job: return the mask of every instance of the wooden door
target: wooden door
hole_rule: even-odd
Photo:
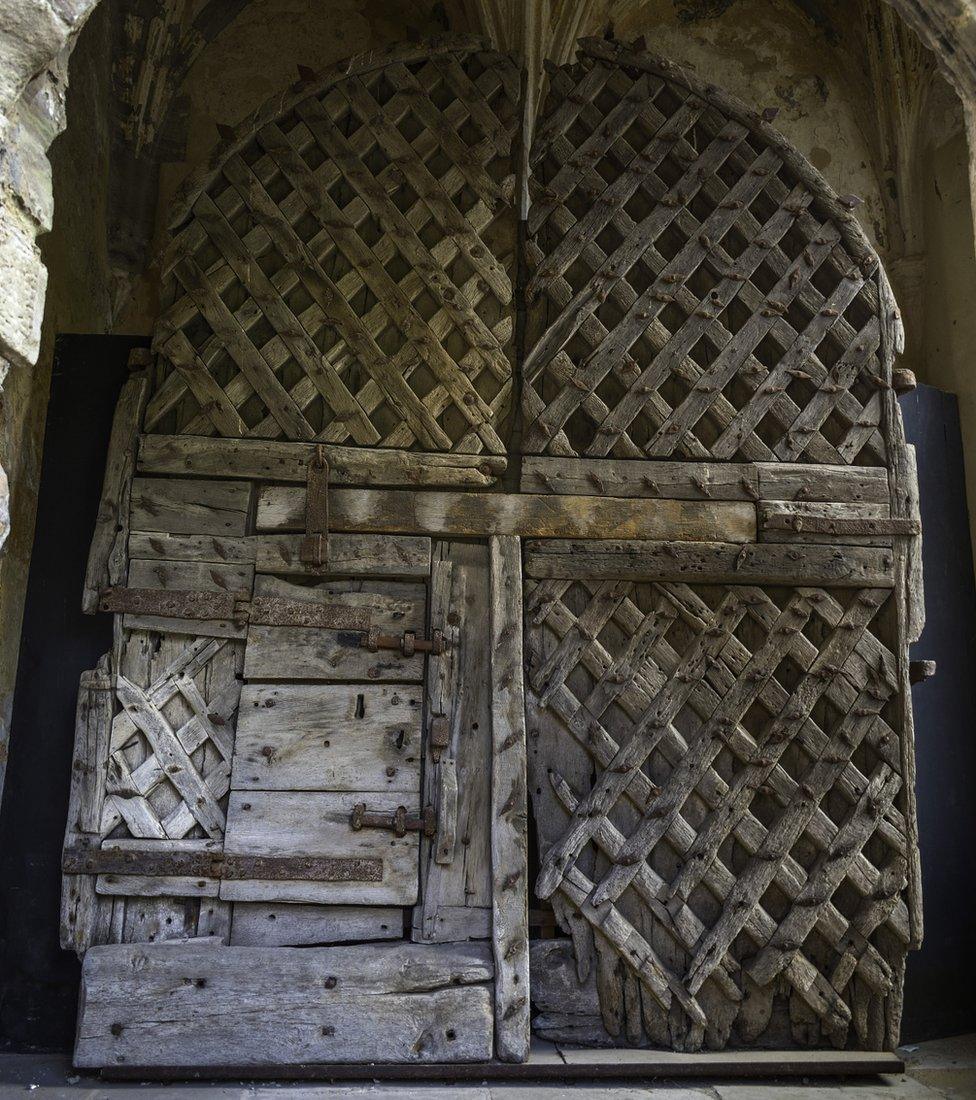
[[[761,117],[640,47],[585,40],[575,64],[552,68],[523,181],[517,150],[519,74],[514,60],[461,37],[356,59],[254,117],[187,189],[169,251],[153,356],[138,364],[118,408],[86,588],[86,607],[116,612],[116,646],[82,684],[65,860],[64,943],[85,954],[79,1065],[526,1059],[530,1024],[545,1038],[696,1049],[729,1045],[890,1047],[897,1036],[905,953],[922,935],[907,646],[922,630],[916,485],[896,400],[899,321],[879,262],[849,207]],[[537,919],[529,932],[528,784],[538,840]],[[526,185],[531,201],[520,236],[512,200]]]

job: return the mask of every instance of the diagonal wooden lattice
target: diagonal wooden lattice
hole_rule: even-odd
[[[908,913],[900,895],[905,883],[906,823],[898,799],[902,783],[898,739],[884,715],[897,690],[896,660],[881,639],[890,601],[888,590],[770,589],[558,580],[538,582],[526,597],[531,719],[555,727],[564,743],[555,759],[591,782],[577,790],[554,768],[533,777],[540,821],[552,823],[537,885],[540,896],[562,896],[641,980],[647,1034],[655,1036],[654,1017],[682,1012],[681,1045],[700,1046],[707,1028],[723,1020],[727,1031],[755,986],[771,1001],[779,979],[826,1034],[841,1042],[852,1025],[861,1044],[877,1041],[878,1012],[864,1010],[865,996],[882,1005],[896,984],[891,960],[903,959],[909,940]],[[606,1003],[623,994],[606,981],[600,995]]]
[[[523,397],[526,452],[627,458],[647,456],[885,464],[881,391],[886,386],[879,349],[878,294],[871,277],[878,260],[843,231],[849,216],[795,152],[715,88],[697,87],[685,71],[620,44],[590,41],[582,44],[579,64],[551,69],[549,92],[530,155],[536,187],[528,223],[528,346]]]
[[[225,825],[225,797],[229,789],[234,724],[241,688],[242,644],[222,639],[190,638],[174,635],[147,641],[152,635],[136,631],[127,639],[129,675],[118,673],[116,691],[123,708],[113,721],[101,834],[166,840],[198,836],[222,838]],[[162,654],[165,666],[142,685],[133,671],[132,650],[161,647],[166,644],[174,651]]]
[[[436,50],[418,58],[415,51],[344,75],[257,129],[251,141],[224,161],[214,181],[200,194],[170,250],[167,277],[169,302],[157,322],[153,343],[159,354],[159,384],[147,407],[146,430],[204,435],[251,436],[480,453],[504,451],[500,433],[511,404],[512,293],[515,235],[510,203],[518,73],[510,58],[492,53]]]

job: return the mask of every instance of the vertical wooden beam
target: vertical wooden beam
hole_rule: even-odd
[[[135,465],[139,431],[149,389],[149,372],[148,368],[134,371],[124,384],[115,410],[98,512],[87,565],[82,602],[83,613],[92,614],[97,610],[99,593],[102,588],[124,580],[128,531],[129,494]],[[135,349],[130,356],[130,368],[145,361],[147,349]]]
[[[529,970],[527,907],[527,874],[526,736],[523,679],[523,611],[520,539],[515,536],[498,536],[490,538],[491,610],[492,760],[491,786],[492,796],[491,831],[492,875],[492,936],[495,964],[495,1032],[497,1057],[506,1062],[525,1062],[528,1057],[530,1037]]]

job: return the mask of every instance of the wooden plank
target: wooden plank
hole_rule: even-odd
[[[365,801],[370,808],[391,813],[402,804],[411,812],[420,808],[417,794],[376,792],[230,791],[224,852],[228,855],[269,856],[300,856],[378,859],[383,863],[381,882],[326,882],[306,880],[222,880],[220,890],[222,900],[315,902],[341,904],[413,905],[417,897],[418,834],[409,832],[402,838],[387,830],[367,828],[354,832],[349,821],[354,805]]]
[[[420,701],[402,688],[372,684],[341,685],[277,684],[246,684],[242,691],[234,751],[231,785],[234,790],[402,791],[416,795],[420,787],[421,727]]]
[[[138,469],[140,473],[205,476],[211,478],[251,479],[264,481],[306,483],[309,458],[315,453],[316,444],[265,440],[146,434],[139,438]],[[330,480],[333,484],[357,486],[438,486],[458,488],[483,488],[493,485],[506,469],[507,459],[495,455],[431,454],[387,448],[354,447],[325,444],[326,457],[330,467]]]
[[[546,493],[698,500],[756,500],[759,496],[759,478],[757,465],[744,463],[655,461],[525,456],[522,463],[521,491],[529,493]]]
[[[846,502],[887,503],[889,499],[888,478],[887,470],[883,467],[840,466],[799,463],[758,463],[755,467],[758,473],[760,497],[765,500],[829,501]]]
[[[402,942],[315,948],[198,946],[193,943],[114,945],[92,949],[85,959],[74,1062],[77,1067],[136,1064],[212,1068],[215,1064],[278,1065],[313,1062],[400,1062],[485,1061],[491,1057],[491,964],[486,947],[475,945],[419,945]]]
[[[422,902],[414,911],[413,936],[416,940],[446,942],[453,935],[462,940],[490,935],[484,921],[476,918],[491,906],[490,813],[490,785],[485,781],[491,766],[489,693],[486,674],[491,654],[490,637],[484,627],[489,607],[489,568],[487,547],[483,544],[435,541],[431,580],[430,622],[444,631],[448,647],[444,654],[428,662],[424,711],[428,736],[425,748],[424,803],[436,806],[439,820],[436,838],[421,843]],[[449,740],[436,762],[430,744],[430,726],[435,716],[447,719]],[[467,909],[473,914],[466,921],[461,914]],[[454,842],[446,835],[453,829]]]
[[[530,1036],[528,910],[528,880],[525,705],[522,670],[523,611],[521,545],[517,536],[495,537],[489,540],[491,581],[491,683],[492,767],[491,771],[492,939],[495,961],[495,1030],[497,1055],[504,1061],[524,1062],[528,1057]]]
[[[132,480],[130,525],[133,530],[229,537],[246,534],[251,487],[248,481],[180,480],[173,478],[153,478],[137,477]]]
[[[758,544],[742,546],[736,544],[663,542],[636,540],[579,541],[554,539],[527,542],[525,554],[527,576],[538,578],[643,580],[726,584],[747,583],[791,584],[801,583],[856,587],[867,586],[892,587],[894,580],[892,551],[873,547],[835,547],[801,544]]]
[[[403,932],[403,913],[399,908],[235,902],[233,908],[230,941],[231,945],[256,947],[317,945],[322,944],[390,939],[401,939]]]
[[[299,627],[279,627],[250,624],[245,652],[245,676],[252,680],[275,679],[308,679],[342,681],[399,681],[419,684],[423,677],[424,659],[420,652],[408,658],[396,651],[368,652],[339,632]],[[254,593],[259,596],[278,596],[328,604],[341,604],[370,611],[373,625],[383,632],[394,633],[412,630],[422,635],[425,628],[426,594],[424,586],[418,583],[349,580],[325,582],[312,586],[295,584],[276,577],[258,575]]]
[[[234,565],[254,564],[255,559],[256,539],[243,537],[225,537],[209,535],[183,535],[158,532],[130,531],[128,549],[130,559],[206,562]]]
[[[108,656],[104,656],[96,669],[83,672],[80,679],[76,709],[74,746],[71,771],[68,809],[64,843],[66,849],[77,844],[96,843],[100,833],[114,704]],[[106,939],[109,914],[104,903],[97,898],[94,877],[86,874],[64,874],[62,878],[60,928],[61,947],[82,954],[91,944]]]
[[[532,1023],[533,1035],[553,1042],[580,1043],[590,1046],[612,1043],[611,1037],[603,1025],[595,974],[591,971],[581,982],[571,939],[566,938],[532,940],[530,947],[531,1002],[535,1013]]]
[[[149,370],[141,370],[131,374],[123,386],[114,414],[98,511],[86,569],[82,602],[83,612],[90,614],[97,610],[98,594],[102,588],[124,581],[126,535],[129,523],[129,495],[139,429],[149,390]]]
[[[200,591],[250,594],[253,585],[254,567],[249,563],[226,563],[186,561],[169,561],[162,559],[135,559],[130,561],[128,586],[132,588],[145,588],[181,591]],[[128,613],[123,616],[123,627],[130,630],[140,629],[179,634],[212,637],[243,638],[247,628],[230,620],[194,620],[154,615]]]
[[[646,538],[738,542],[754,541],[756,536],[755,508],[751,503],[734,501],[641,500],[609,497],[512,494],[409,492],[393,490],[336,490],[330,493],[331,525],[337,531],[401,532],[445,537],[503,535],[532,537],[619,538]],[[304,530],[305,490],[299,487],[265,486],[258,495],[257,531]]]
[[[303,536],[286,534],[253,536],[250,540],[257,572],[283,575],[298,575],[427,577],[430,570],[431,547],[429,538],[415,536],[340,534],[330,533],[328,544],[328,560],[322,568],[300,561],[299,549]]]
[[[219,880],[181,876],[152,876],[104,874],[96,876],[96,891],[102,895],[160,897],[197,897],[218,898]]]

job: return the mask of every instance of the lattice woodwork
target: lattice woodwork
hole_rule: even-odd
[[[698,85],[685,70],[618,43],[584,41],[578,64],[550,69],[548,94],[530,154],[535,185],[528,224],[528,347],[524,367],[525,451],[540,454],[630,457],[679,457],[885,465],[881,392],[887,385],[879,348],[878,294],[871,277],[878,263],[847,211],[802,158],[755,115],[713,88]]]
[[[132,631],[125,641],[120,672],[116,679],[116,693],[122,708],[113,720],[101,830],[103,836],[171,840],[200,837],[221,839],[224,833],[236,714],[240,696],[243,661],[243,643],[226,640]]]
[[[904,889],[907,843],[895,701],[898,692],[897,661],[889,647],[894,599],[889,590],[755,587],[553,580],[530,583],[526,597],[530,728],[537,730],[529,759],[543,854],[537,892],[552,897],[558,915],[574,936],[579,966],[596,965],[605,1027],[620,1040],[693,1048],[768,1040],[781,1044],[788,1027],[795,1042],[881,1049],[897,1041],[901,977],[909,935]]]
[[[224,160],[213,182],[199,194],[168,255],[165,306],[154,331],[160,376],[144,420],[147,430],[203,435],[248,436],[479,453],[500,453],[511,401],[515,224],[511,205],[519,75],[510,57],[489,52],[441,49],[419,57],[416,50],[354,69],[257,128],[251,139]]]

